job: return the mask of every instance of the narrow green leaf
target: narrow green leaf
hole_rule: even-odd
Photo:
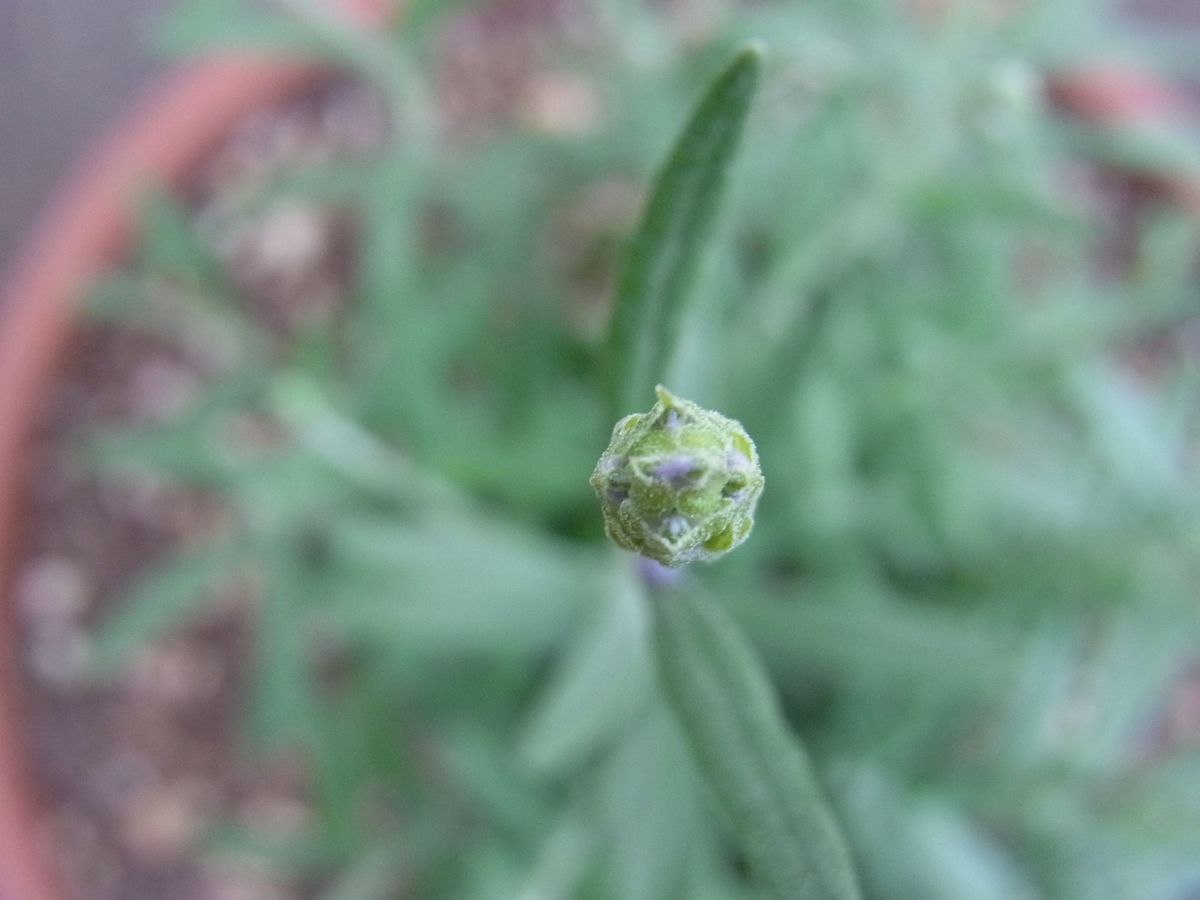
[[[268,12],[234,0],[193,0],[189,3],[179,5],[153,29],[155,48],[170,55],[195,55],[220,51],[241,50],[319,56],[320,43],[297,23],[275,12]]]
[[[245,544],[225,536],[214,542],[183,550],[146,572],[124,599],[119,608],[96,632],[91,652],[91,666],[98,675],[106,675],[117,671],[131,660],[134,654],[149,642],[176,627],[193,615],[215,590],[231,577],[248,556]]]
[[[518,755],[532,768],[542,774],[564,775],[579,765],[623,730],[631,717],[645,705],[653,680],[648,649],[648,625],[645,608],[628,572],[622,567],[619,582],[614,585],[607,607],[566,653],[539,698],[519,744]]]
[[[398,453],[357,422],[341,414],[326,396],[323,387],[315,381],[297,373],[284,373],[274,379],[270,389],[270,408],[291,431],[293,439],[310,455],[358,485],[416,507],[435,505],[445,508],[463,507],[468,502],[457,488]]]
[[[595,817],[603,838],[603,856],[607,896],[627,900],[675,900],[693,896],[688,892],[689,878],[697,856],[707,851],[706,841],[715,829],[701,817],[704,793],[689,750],[660,697],[648,714],[627,734],[600,771],[598,807]]]
[[[261,746],[269,750],[297,744],[311,746],[320,736],[321,712],[317,695],[310,649],[312,641],[311,620],[307,608],[315,591],[319,590],[320,580],[288,554],[288,547],[269,547],[265,556],[264,586],[258,605],[254,633],[254,675],[247,703],[245,725],[250,737]],[[335,793],[344,786],[344,779],[337,779],[343,783],[332,785]]]
[[[602,578],[604,560],[511,524],[452,515],[417,526],[384,522],[370,516],[330,520],[331,552],[339,571],[341,594],[326,608],[346,637],[394,648],[403,647],[426,654],[486,653],[490,656],[510,652],[523,654],[553,646],[565,635],[581,611],[595,604],[607,586]]]
[[[580,883],[584,880],[593,851],[591,832],[572,808],[566,812],[561,820],[548,834],[538,853],[532,869],[522,885],[512,896],[514,900],[545,900],[578,896]]]
[[[242,0],[192,0],[176,8],[158,24],[152,35],[158,51],[175,56],[195,56],[219,52],[242,51],[276,56],[308,58],[351,66],[359,65],[368,53],[363,49],[376,43],[371,35],[333,7],[327,10],[306,0],[283,0],[274,4],[247,3]]]
[[[403,881],[405,860],[395,838],[388,836],[360,853],[354,862],[343,871],[334,883],[320,895],[320,900],[392,900],[397,894]]]
[[[170,278],[194,288],[206,288],[219,293],[225,288],[225,280],[212,249],[205,241],[197,229],[194,217],[182,202],[162,189],[148,190],[142,197],[139,212],[138,251],[141,265],[145,271],[159,278]]]
[[[470,807],[473,815],[516,844],[533,846],[551,824],[552,807],[528,774],[521,769],[509,750],[507,739],[476,723],[459,726],[444,737],[441,744],[440,761],[455,786],[455,790]]]
[[[699,596],[671,593],[654,599],[656,646],[661,680],[702,772],[732,826],[735,838],[768,896],[782,900],[848,900],[860,897],[847,847],[799,743],[787,727],[770,684],[732,620],[715,604]]]
[[[1045,897],[1028,882],[1028,875],[1015,865],[1009,848],[979,820],[945,796],[923,790],[915,792],[895,777],[895,769],[880,769],[871,764],[857,764],[844,772],[845,800],[841,807],[845,828],[862,852],[861,875],[867,894],[895,900],[997,900],[1016,897]]]
[[[617,293],[607,348],[607,375],[615,417],[643,405],[656,383],[662,381],[671,358],[692,288],[718,208],[727,170],[735,154],[758,80],[763,54],[759,47],[751,44],[738,53],[705,94],[656,179],[640,225],[632,243]]]

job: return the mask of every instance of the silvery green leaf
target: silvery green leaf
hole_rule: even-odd
[[[118,610],[96,631],[91,649],[91,665],[100,674],[112,673],[131,661],[135,653],[149,642],[188,621],[214,596],[215,591],[227,583],[252,556],[252,549],[243,541],[230,536],[223,536],[211,542],[181,550],[144,572],[126,595]]]
[[[647,701],[653,681],[648,642],[649,623],[638,593],[632,589],[628,567],[617,568],[611,593],[592,625],[571,644],[538,699],[520,742],[518,753],[535,770],[551,774],[567,774],[611,739]]]
[[[655,180],[637,232],[631,244],[616,296],[607,347],[607,370],[613,419],[642,406],[656,384],[665,380],[680,328],[718,211],[728,169],[736,153],[749,108],[757,87],[764,52],[758,45],[749,45],[739,52],[708,89]]]
[[[654,597],[655,635],[660,676],[671,705],[687,737],[699,769],[731,825],[733,835],[766,895],[777,900],[855,900],[860,896],[849,852],[803,749],[786,724],[771,684],[732,619],[706,597],[678,592]]]

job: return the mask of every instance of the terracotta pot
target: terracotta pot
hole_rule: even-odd
[[[133,230],[132,199],[145,184],[180,185],[249,112],[272,105],[314,83],[322,71],[307,65],[238,60],[204,63],[180,72],[156,87],[114,131],[91,153],[48,209],[4,280],[0,292],[0,591],[0,727],[0,900],[58,900],[62,895],[47,857],[46,836],[40,833],[38,808],[25,759],[23,716],[14,686],[16,644],[12,637],[8,597],[20,543],[21,487],[35,462],[24,452],[74,328],[77,305],[89,282],[124,254]],[[1132,95],[1118,73],[1108,69],[1099,80],[1084,72],[1051,80],[1052,97],[1071,112],[1103,121],[1140,119],[1150,106],[1160,112],[1161,85],[1153,81],[1150,103]],[[387,19],[392,0],[340,0],[360,21],[373,26]]]
[[[24,757],[22,712],[15,688],[15,646],[8,598],[21,538],[21,488],[33,461],[24,452],[52,384],[55,369],[71,338],[80,297],[94,278],[124,254],[133,229],[132,200],[146,184],[180,185],[249,112],[275,104],[313,84],[323,73],[312,65],[239,59],[204,63],[182,70],[154,88],[85,159],[43,216],[17,257],[0,288],[0,591],[0,733],[0,900],[57,900],[62,896],[47,856],[46,838],[39,826],[38,806]],[[391,0],[339,0],[349,13],[366,27],[380,25],[388,18]]]

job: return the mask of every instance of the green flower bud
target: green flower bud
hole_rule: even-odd
[[[673,395],[660,385],[656,388],[658,401],[648,413],[628,415],[615,424],[610,445],[602,455],[589,481],[601,502],[607,533],[616,544],[674,568],[689,562],[714,560],[746,540],[753,524],[753,514],[764,484],[754,443],[738,422]]]

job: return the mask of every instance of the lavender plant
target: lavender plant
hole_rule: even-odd
[[[845,843],[800,746],[789,733],[768,681],[732,620],[712,605],[684,591],[655,599],[653,614],[656,658],[664,689],[704,777],[722,807],[764,893],[777,899],[852,900],[860,896]],[[590,481],[603,507],[607,535],[618,545],[669,568],[720,558],[747,539],[764,482],[754,444],[739,423],[676,397],[659,384],[656,404],[646,415],[630,414],[619,421]],[[704,240],[719,207],[726,169],[733,160],[758,79],[762,51],[753,45],[739,53],[709,89],[656,180],[617,296],[610,339],[610,359],[632,363],[614,374],[616,397],[643,379],[665,373],[674,351],[667,322],[687,307],[692,279],[706,250]]]
[[[215,822],[213,844],[260,848],[266,863],[329,898],[542,897],[629,900],[867,897],[894,900],[1179,900],[1198,883],[1196,736],[1180,732],[1171,705],[1197,655],[1194,366],[1185,349],[1194,305],[1195,221],[1162,206],[1126,223],[1128,268],[1095,265],[1110,223],[1077,188],[1082,157],[1122,138],[1063,126],[1041,97],[1042,74],[1120,43],[1101,14],[1068,0],[1019,4],[1000,18],[965,4],[940,17],[877,2],[645,4],[622,0],[578,7],[524,60],[590,101],[597,117],[546,124],[545,82],[531,76],[520,100],[476,132],[453,131],[439,116],[448,46],[481,30],[454,4],[416,3],[395,34],[367,34],[291,3],[287,14],[235,0],[193,0],[164,33],[176,50],[234,43],[322,57],[375,83],[390,111],[392,139],[361,163],[319,163],[234,202],[248,215],[281,197],[335,205],[357,224],[352,287],[343,309],[296,332],[271,331],[225,278],[209,237],[186,209],[161,199],[148,219],[138,265],[103,289],[107,316],[208,353],[209,383],[176,417],[90,438],[89,459],[106,480],[153,477],[205,491],[222,504],[224,529],[162,558],[94,637],[96,669],[117,672],[149,642],[200,617],[230,577],[253,587],[245,724],[259,755],[286,750],[309,761],[311,819],[287,836]],[[271,441],[231,438],[230,422],[252,420]],[[1155,165],[1187,166],[1181,155],[1141,154]],[[768,66],[746,38],[769,37]],[[640,225],[628,212],[649,184]]]

